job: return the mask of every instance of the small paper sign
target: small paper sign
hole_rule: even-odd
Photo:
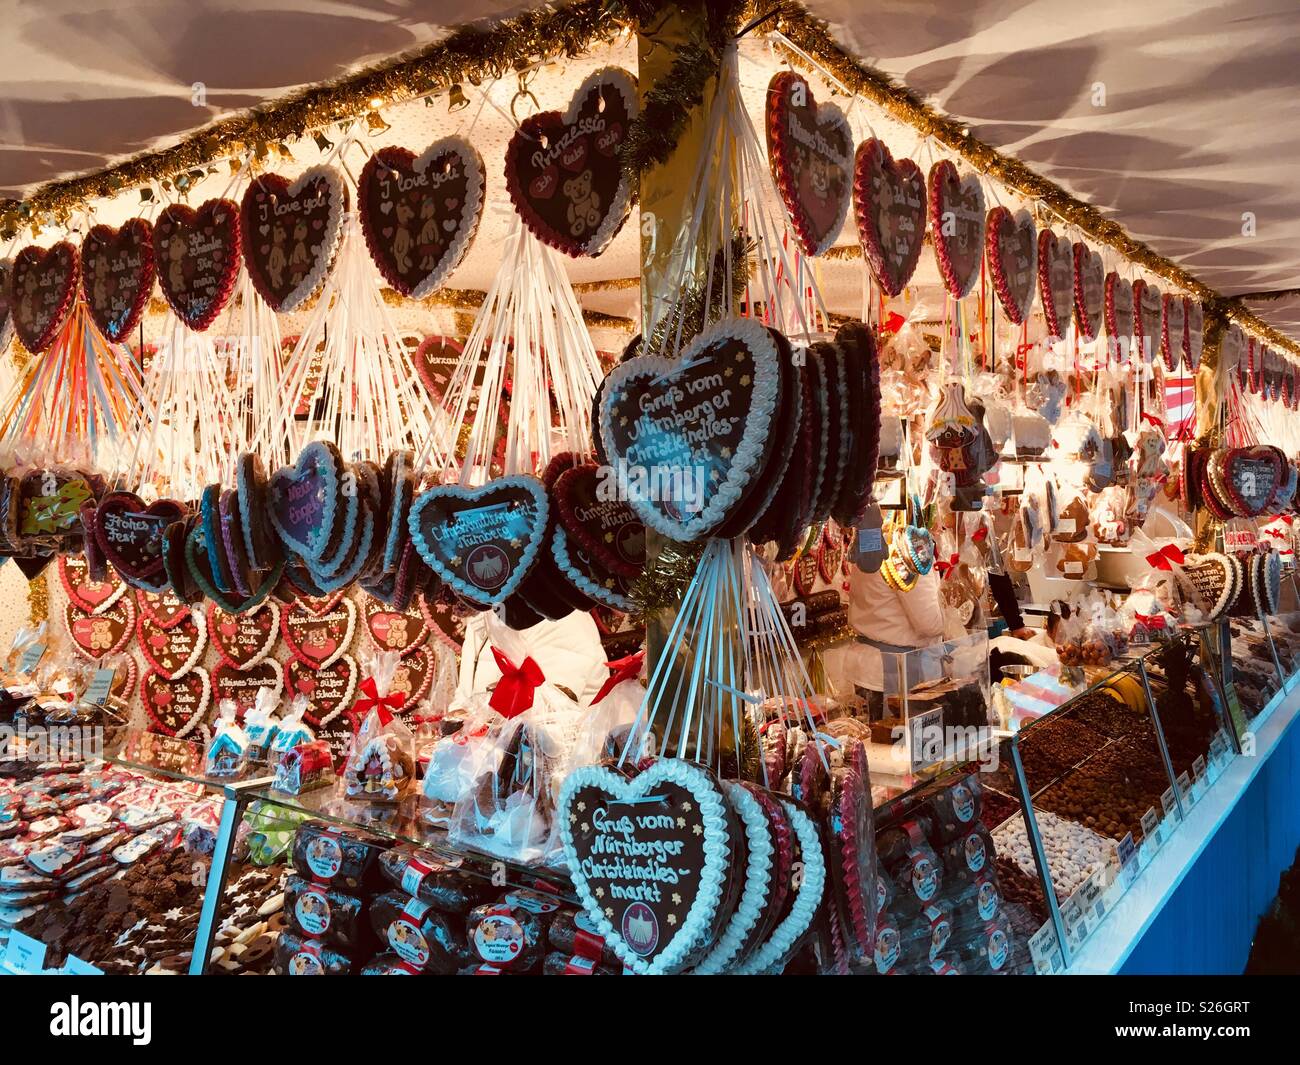
[[[1172,788],[1165,790],[1161,797],[1161,804],[1166,818],[1172,818],[1176,816],[1178,807],[1174,792]]]
[[[878,528],[863,528],[858,530],[858,550],[862,553],[878,552],[883,550],[882,530]]]
[[[21,656],[18,669],[19,673],[29,673],[33,671],[42,659],[47,647],[46,643],[35,643],[27,647]]]
[[[11,932],[3,958],[3,966],[11,972],[17,974],[35,974],[43,971],[46,951],[46,944],[15,930]]]
[[[1057,973],[1064,967],[1059,943],[1055,928],[1049,919],[1029,940],[1029,947],[1035,971],[1038,975],[1049,975]]]
[[[1190,776],[1187,772],[1182,772],[1176,779],[1176,783],[1179,795],[1184,801],[1188,802],[1192,801]]]
[[[104,975],[103,970],[74,955],[68,957],[62,972],[67,975],[83,975],[100,976]]]
[[[943,760],[944,752],[942,719],[943,709],[936,709],[909,719],[908,724],[912,771],[919,771]]]
[[[86,691],[84,701],[94,705],[103,706],[108,699],[116,674],[114,669],[109,668],[96,670]]]

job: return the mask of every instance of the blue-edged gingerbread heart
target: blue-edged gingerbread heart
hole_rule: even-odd
[[[780,352],[772,334],[752,318],[722,321],[699,335],[676,360],[655,356],[638,356],[616,365],[601,387],[599,433],[618,482],[618,490],[648,526],[681,543],[709,536],[744,502],[765,467],[773,439],[771,429],[781,396]]]
[[[340,505],[344,467],[342,457],[334,445],[325,441],[314,441],[304,448],[294,466],[277,470],[267,484],[267,499],[271,523],[284,546],[310,563],[326,556],[335,540],[343,509]]]
[[[424,560],[441,580],[470,601],[485,607],[501,603],[513,593],[532,568],[546,536],[550,510],[545,486],[536,477],[516,475],[496,479],[477,489],[445,484],[428,489],[414,499],[408,521],[411,540]]]

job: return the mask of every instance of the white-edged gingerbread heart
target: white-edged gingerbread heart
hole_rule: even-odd
[[[127,591],[127,585],[110,569],[103,580],[96,580],[90,576],[84,557],[79,555],[59,555],[58,570],[61,582],[70,602],[85,612],[94,614],[103,612],[119,600]]]
[[[280,634],[280,609],[275,601],[268,599],[252,610],[237,614],[227,612],[214,603],[209,603],[207,610],[207,629],[213,645],[224,663],[237,670],[247,670],[261,662],[273,651]]]
[[[182,676],[170,679],[150,669],[141,680],[141,699],[150,722],[149,730],[179,739],[194,738],[204,722],[211,695],[210,679],[206,670],[201,667],[194,667]]]
[[[1075,259],[1074,250],[1069,241],[1057,236],[1051,229],[1044,229],[1038,235],[1038,283],[1040,300],[1050,336],[1062,339],[1071,320],[1075,293]]]

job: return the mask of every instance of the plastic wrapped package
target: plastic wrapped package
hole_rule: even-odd
[[[501,755],[496,741],[505,719],[489,705],[487,693],[477,693],[471,700],[471,705],[460,728],[455,732],[440,739],[433,745],[425,771],[422,787],[424,797],[432,801],[453,804],[471,791],[475,781],[483,774],[495,771]]]
[[[548,942],[562,958],[577,955],[598,963],[600,968],[616,972],[621,970],[622,964],[617,955],[600,934],[584,911],[561,910],[555,917],[547,931]]]
[[[459,859],[446,859],[426,849],[405,844],[380,853],[379,859],[381,872],[386,880],[411,897],[419,899],[446,913],[462,915],[485,900],[491,889],[490,881],[461,869]]]
[[[955,937],[952,944],[968,973],[1004,975],[1010,973],[1013,949],[1013,931],[1009,920],[1004,912],[1000,911],[994,918],[963,938]]]
[[[981,824],[977,824],[970,831],[944,844],[939,853],[943,863],[945,883],[950,894],[958,892],[972,885],[993,867],[996,856],[994,844],[986,828]]]
[[[955,783],[938,794],[929,803],[931,814],[931,830],[937,842],[944,843],[966,833],[981,819],[983,789],[976,777],[971,775]]]
[[[479,961],[516,972],[530,972],[538,967],[546,950],[546,929],[554,915],[542,915],[530,908],[509,902],[507,897],[498,902],[486,904],[473,909],[467,917],[466,928],[468,946],[472,956]]]
[[[387,846],[386,840],[358,829],[346,828],[321,821],[310,821],[300,825],[295,835],[292,850],[293,866],[301,876],[317,883],[339,888],[350,893],[367,893],[382,881],[378,857]]]
[[[923,906],[938,898],[943,884],[943,864],[926,839],[922,822],[910,821],[881,835],[880,857],[891,879],[895,897],[891,907],[896,916],[902,919],[916,915]]]
[[[205,775],[217,779],[236,779],[243,775],[248,761],[249,739],[246,730],[237,722],[237,710],[234,700],[221,700],[218,718],[205,751]]]
[[[285,929],[278,936],[275,947],[273,967],[276,975],[346,975],[352,970],[353,960],[335,948]]]
[[[543,964],[543,975],[551,976],[566,975],[619,975],[621,971],[619,967],[600,963],[596,960],[582,955],[567,955],[560,951],[555,951],[546,955]]]
[[[908,972],[919,973],[928,971],[931,962],[946,949],[954,935],[954,906],[946,900],[940,899],[923,906],[917,915],[906,921],[899,923],[898,931],[903,964]]]
[[[272,744],[279,727],[279,722],[275,715],[277,700],[271,689],[263,687],[258,689],[255,698],[254,706],[248,709],[244,716],[243,726],[248,738],[247,760],[255,764],[264,764],[268,761]]]
[[[372,677],[361,684],[363,694],[357,700],[353,712],[361,719],[345,763],[343,778],[343,793],[349,800],[385,804],[397,804],[413,789],[416,774],[415,740],[410,730],[392,711],[401,707],[403,699],[388,694],[400,656],[395,652],[384,652],[376,656]]]
[[[460,967],[472,961],[461,922],[440,912],[428,903],[395,889],[376,897],[370,905],[370,920],[373,931],[383,944],[403,962],[423,972],[438,975],[451,975]]]
[[[355,957],[364,945],[366,928],[364,916],[365,904],[361,898],[328,886],[317,884],[301,876],[292,874],[285,880],[285,910],[290,926],[306,938],[317,939]]]

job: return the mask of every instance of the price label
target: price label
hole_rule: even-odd
[[[35,974],[43,971],[46,951],[46,944],[15,930],[11,932],[3,958],[3,967],[15,974]]]
[[[74,955],[69,956],[62,972],[68,975],[85,975],[100,976],[104,975],[102,970]]]
[[[858,530],[858,549],[860,553],[871,553],[883,551],[882,530],[878,528],[863,528]]]
[[[86,691],[84,701],[94,705],[103,706],[107,700],[110,693],[115,676],[115,670],[110,668],[96,670]]]
[[[38,666],[48,646],[44,643],[35,643],[28,646],[21,656],[18,669],[22,673],[30,673]]]
[[[944,732],[942,719],[943,709],[936,709],[909,719],[908,724],[911,754],[911,764],[913,771],[918,771],[940,762],[944,755]]]
[[[1210,756],[1212,763],[1220,766],[1227,761],[1230,750],[1226,734],[1221,728],[1212,739],[1210,747]]]
[[[1182,772],[1176,779],[1176,783],[1179,796],[1186,802],[1190,802],[1194,800],[1191,794],[1191,784],[1188,772]]]
[[[1152,854],[1161,845],[1159,816],[1154,808],[1150,808],[1141,816],[1141,826],[1144,838],[1144,844]]]
[[[1029,940],[1029,947],[1035,971],[1038,975],[1050,975],[1060,972],[1064,966],[1059,942],[1055,928],[1049,919]]]
[[[1165,790],[1161,797],[1161,803],[1164,814],[1167,819],[1173,818],[1177,816],[1178,807],[1174,792],[1172,788]]]
[[[1132,832],[1128,832],[1125,836],[1119,843],[1117,849],[1121,869],[1127,867],[1137,855],[1137,847]]]

